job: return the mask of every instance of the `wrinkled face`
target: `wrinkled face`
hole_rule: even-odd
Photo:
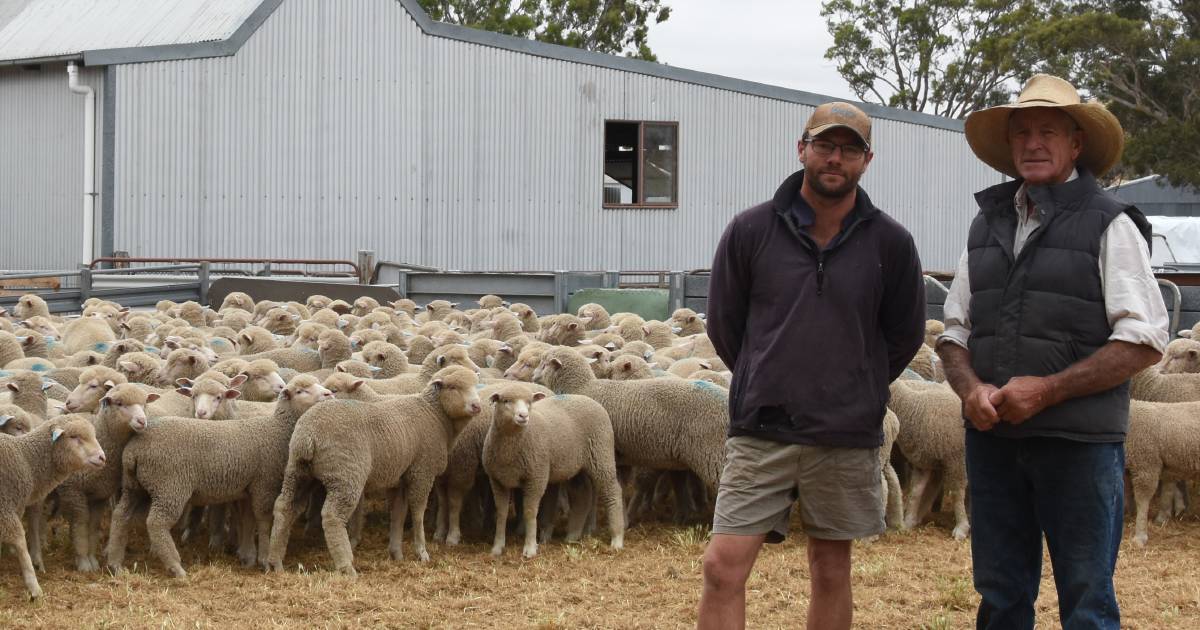
[[[208,366],[208,360],[202,355],[194,350],[182,349],[171,353],[167,366],[163,371],[163,381],[169,384],[174,383],[176,379],[194,376],[206,370]]]
[[[1008,140],[1014,165],[1023,179],[1032,185],[1047,185],[1065,182],[1070,175],[1081,152],[1084,140],[1083,133],[1069,116],[1061,110],[1041,107],[1015,110],[1010,117],[1008,127]]]
[[[280,394],[281,398],[290,400],[297,413],[301,413],[316,404],[322,402],[334,399],[333,393],[322,385],[309,379],[301,380],[295,380]]]
[[[350,400],[361,399],[369,392],[364,391],[363,385],[365,381],[361,378],[345,372],[338,372],[327,377],[323,385],[327,389],[338,399]]]
[[[273,309],[267,313],[267,320],[264,324],[265,328],[274,333],[279,333],[294,330],[295,324],[294,315],[285,309]]]
[[[65,403],[65,409],[69,413],[91,412],[96,409],[101,398],[116,384],[112,381],[102,381],[98,378],[92,378],[85,381],[81,381],[69,395]]]
[[[17,409],[11,409],[4,411],[0,411],[0,433],[13,436],[23,435],[29,432],[32,428],[29,422],[28,415]]]
[[[433,379],[430,384],[438,390],[438,399],[446,415],[455,419],[463,419],[472,417],[479,414],[482,410],[482,404],[476,388],[477,381],[472,374],[453,369],[447,377]],[[438,374],[447,373],[443,371]]]
[[[33,297],[28,296],[20,298],[14,310],[17,318],[27,318],[37,313],[38,303]]]
[[[57,340],[61,337],[58,331],[46,318],[39,316],[34,316],[25,320],[24,325],[31,330],[36,332],[45,337],[51,337]]]
[[[504,373],[504,377],[509,380],[513,380],[530,382],[533,380],[535,371],[541,362],[546,351],[538,348],[533,348],[521,352],[518,356],[517,361]]]
[[[249,372],[244,372],[238,375],[247,377],[245,387],[256,392],[265,393],[269,392],[271,397],[277,396],[286,389],[286,384],[276,370],[256,370]]]
[[[1178,339],[1171,342],[1166,349],[1159,367],[1161,373],[1191,373],[1200,372],[1200,343],[1185,339]]]
[[[51,439],[55,446],[56,456],[64,456],[78,468],[86,468],[98,469],[103,468],[106,462],[106,456],[96,439],[94,428],[90,421],[80,416],[68,416],[65,422],[59,419],[51,433]]]
[[[533,372],[532,377],[533,382],[541,384],[550,388],[558,372],[563,366],[562,362],[558,359],[550,356],[546,356]]]
[[[801,161],[805,167],[804,183],[808,189],[817,195],[829,199],[840,199],[854,192],[859,181],[873,157],[871,152],[852,160],[846,159],[841,149],[835,149],[829,156],[822,156],[814,149],[813,142],[862,147],[861,141],[856,134],[846,128],[836,128],[825,132],[808,142],[801,140],[798,146]]]

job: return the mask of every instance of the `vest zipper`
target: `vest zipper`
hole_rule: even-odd
[[[822,297],[823,293],[824,267],[824,251],[817,254],[817,270],[816,274],[817,290],[817,295]]]

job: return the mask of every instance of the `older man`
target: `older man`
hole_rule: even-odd
[[[977,193],[978,210],[945,308],[946,333],[937,340],[949,382],[962,400],[967,427],[966,441],[975,586],[981,597],[977,628],[1032,629],[1041,573],[1043,535],[1051,555],[1063,628],[1119,628],[1119,612],[1112,582],[1123,525],[1124,440],[1128,425],[1129,377],[1157,361],[1168,340],[1166,311],[1149,263],[1150,225],[1140,211],[1102,189],[1095,179],[1118,161],[1124,135],[1118,120],[1099,103],[1082,103],[1076,90],[1063,79],[1038,74],[1025,85],[1017,103],[978,111],[966,118],[966,137],[979,159],[1015,179]]]

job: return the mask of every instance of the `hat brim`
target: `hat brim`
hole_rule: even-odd
[[[1048,107],[1060,109],[1072,117],[1084,133],[1083,147],[1077,162],[1095,176],[1099,176],[1111,169],[1119,159],[1124,147],[1124,132],[1117,118],[1102,105],[1095,102],[1063,105],[1035,101],[1023,103],[1003,105],[973,112],[967,116],[964,127],[966,138],[972,150],[979,159],[998,171],[1014,178],[1021,178],[1012,158],[1012,154],[1008,140],[1008,123],[1010,115],[1016,110],[1037,107]]]
[[[814,138],[828,131],[838,128],[842,128],[850,130],[863,144],[869,151],[870,145],[868,140],[862,136],[860,132],[854,128],[848,125],[840,123],[829,123],[831,124],[821,125],[807,130],[809,138]]]

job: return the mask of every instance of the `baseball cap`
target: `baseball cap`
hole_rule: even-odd
[[[867,148],[870,148],[871,126],[871,120],[862,110],[852,104],[844,102],[831,102],[818,106],[809,119],[805,127],[805,137],[809,139],[814,138],[827,131],[839,127],[848,129],[856,134]]]

